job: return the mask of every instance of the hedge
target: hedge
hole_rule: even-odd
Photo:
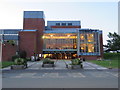
[[[103,55],[104,59],[120,59],[120,53],[104,53],[104,57]]]

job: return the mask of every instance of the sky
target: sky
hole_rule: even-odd
[[[0,29],[23,29],[23,11],[44,11],[45,16],[45,20],[46,22],[50,20],[54,21],[57,20],[80,20],[81,22],[81,27],[83,28],[98,29],[103,31],[103,42],[104,44],[108,43],[106,41],[108,38],[108,36],[107,36],[109,32],[118,32],[118,1],[116,0],[84,0],[84,3],[83,0],[45,0],[0,0]],[[47,26],[47,23],[46,24]]]

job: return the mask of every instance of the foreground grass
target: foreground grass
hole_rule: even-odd
[[[5,62],[0,62],[0,68],[5,68],[6,67],[14,64],[14,62],[10,61],[3,61]]]
[[[87,62],[91,62],[95,64],[100,65],[104,67],[111,68],[120,68],[120,66],[118,64],[118,59],[113,59],[109,61],[109,60],[98,61],[96,60],[90,60]]]

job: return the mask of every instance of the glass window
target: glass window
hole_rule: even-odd
[[[62,23],[62,26],[66,26],[66,23]]]
[[[56,23],[56,26],[60,26],[60,23]]]
[[[94,42],[94,35],[92,34],[87,34],[88,43],[89,42]]]
[[[68,26],[72,26],[72,23],[68,23]]]
[[[55,34],[51,37],[47,37],[48,35],[51,36],[48,34],[43,35],[45,36],[44,40],[46,40],[44,43],[45,47],[43,48],[51,49],[76,49],[77,45],[76,42],[76,34],[70,34],[68,38],[68,34]],[[73,38],[73,36],[74,36],[74,37]],[[50,47],[51,48],[49,48],[49,47]]]

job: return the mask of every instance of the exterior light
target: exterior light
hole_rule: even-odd
[[[49,35],[52,37],[54,35]]]
[[[46,36],[42,36],[43,40],[45,37]]]
[[[88,40],[88,42],[91,42],[91,40]]]
[[[67,36],[70,37],[70,35]]]
[[[81,49],[84,49],[82,46]]]
[[[84,35],[81,35],[80,38],[82,40],[84,40]]]

